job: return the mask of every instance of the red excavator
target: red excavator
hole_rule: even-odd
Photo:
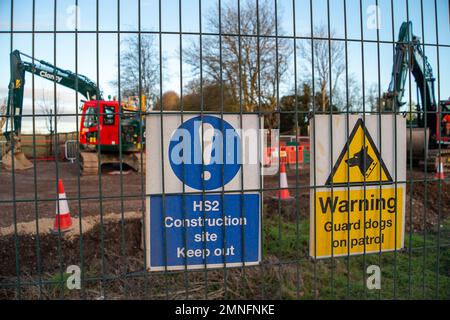
[[[125,163],[135,170],[145,169],[145,165],[141,159],[142,149],[144,142],[144,123],[141,111],[145,111],[145,103],[141,99],[141,107],[122,102],[119,108],[119,102],[103,100],[102,93],[96,84],[85,76],[61,69],[43,60],[37,60],[16,50],[10,53],[10,78],[8,98],[6,108],[6,115],[1,117],[6,126],[3,133],[6,139],[6,153],[2,159],[3,166],[11,170],[22,170],[32,168],[32,164],[23,153],[21,147],[21,131],[25,78],[25,71],[74,90],[78,92],[87,99],[81,107],[81,118],[78,141],[81,169],[82,175],[93,175],[98,174],[98,169],[105,164]],[[22,56],[26,57],[32,61],[23,61]]]

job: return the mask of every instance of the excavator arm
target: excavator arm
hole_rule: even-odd
[[[398,111],[407,102],[403,101],[408,71],[411,71],[420,93],[420,100],[418,103],[418,127],[427,127],[434,131],[436,126],[436,116],[432,113],[436,112],[437,104],[436,104],[434,87],[435,79],[432,68],[428,60],[421,47],[420,39],[412,33],[412,22],[403,22],[401,26],[395,50],[394,61],[391,79],[388,90],[384,95],[385,103],[385,109],[388,111]],[[427,115],[425,124],[425,112]]]
[[[70,71],[61,69],[49,63],[42,60],[37,60],[15,49],[10,55],[10,81],[8,89],[8,96],[6,108],[6,114],[4,118],[6,123],[4,134],[7,142],[6,148],[8,153],[3,157],[2,162],[7,168],[12,167],[13,157],[15,158],[15,169],[26,169],[32,166],[31,162],[27,160],[21,151],[20,138],[22,119],[25,78],[25,73],[28,72],[76,91],[89,100],[102,100],[102,93],[96,84],[85,76],[74,73]],[[21,55],[30,58],[31,62],[27,61],[23,61]]]
[[[394,61],[391,79],[388,90],[383,96],[386,110],[396,112],[406,103],[403,99],[405,94],[405,85],[409,71],[414,77],[420,97],[418,97],[417,116],[417,127],[412,127],[410,132],[407,136],[408,156],[412,157],[412,162],[418,164],[422,162],[429,168],[433,169],[438,160],[446,163],[445,170],[450,166],[450,150],[446,148],[437,149],[437,146],[443,141],[438,141],[440,123],[442,118],[442,107],[448,103],[444,101],[440,102],[441,107],[440,109],[435,97],[435,79],[432,68],[424,52],[419,38],[413,34],[411,22],[403,22],[401,26],[395,50]]]

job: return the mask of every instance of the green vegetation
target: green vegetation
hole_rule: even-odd
[[[57,296],[62,293],[60,292],[64,290],[64,294],[68,294],[70,290],[67,287],[67,281],[71,274],[64,272],[62,274],[59,272],[52,275],[48,275],[48,278],[44,280],[48,283],[47,288],[48,294],[50,293],[51,296]]]
[[[278,287],[284,299],[300,297],[306,299],[404,299],[450,299],[450,218],[441,223],[440,235],[436,232],[405,234],[405,249],[401,251],[320,260],[316,261],[308,257],[309,235],[309,219],[301,218],[299,222],[290,221],[280,216],[265,217],[264,224],[264,258],[275,257],[285,273],[287,268],[298,270],[298,279],[293,282],[287,283],[281,282],[285,279],[280,277],[280,283],[272,283]],[[369,265],[378,265],[381,269],[381,290],[369,290],[366,286],[366,270]]]
[[[190,271],[157,272],[143,273],[143,250],[130,249],[125,260],[116,241],[120,230],[117,224],[109,223],[104,225],[104,232],[111,236],[106,244],[104,258],[97,254],[85,255],[83,290],[69,290],[66,285],[69,274],[62,275],[52,259],[43,259],[43,286],[38,286],[35,265],[31,262],[28,270],[23,263],[21,282],[34,281],[36,285],[22,287],[20,291],[22,299],[99,299],[103,297],[110,299],[182,299],[302,299],[450,299],[450,217],[442,221],[439,234],[436,232],[405,234],[405,250],[397,252],[363,255],[314,261],[309,256],[309,219],[303,215],[296,217],[292,208],[283,204],[279,214],[275,208],[265,207],[263,223],[263,260],[261,265],[232,268]],[[369,290],[366,286],[366,268],[371,265],[378,265],[381,269],[381,290]],[[96,225],[94,230],[84,235],[84,247],[94,252],[99,243],[100,225]],[[5,281],[14,285],[8,288],[0,288],[0,299],[17,297],[16,277],[12,276]],[[62,243],[64,252],[73,257],[78,254],[79,243],[67,241]],[[137,234],[140,229],[139,220],[126,225],[130,234]],[[22,238],[21,242],[35,243],[32,238]],[[57,248],[49,245],[53,258]],[[4,239],[4,247],[11,247]]]

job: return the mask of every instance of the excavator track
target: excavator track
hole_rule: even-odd
[[[134,153],[134,157],[136,158],[137,163],[137,167],[135,170],[138,172],[146,172],[146,162],[145,151],[142,152],[142,156],[141,158],[141,153],[139,152]]]
[[[98,173],[98,155],[96,151],[89,152],[85,151],[87,152],[80,152],[80,158],[81,174],[84,175],[97,175]]]
[[[92,175],[98,175],[99,164],[100,162],[100,167],[105,164],[116,164],[121,162],[128,165],[134,170],[141,173],[141,167],[145,173],[145,151],[142,155],[141,159],[141,152],[129,153],[123,153],[121,159],[119,154],[112,153],[108,153],[100,154],[100,160],[96,151],[81,151],[80,156],[81,173],[83,176]]]

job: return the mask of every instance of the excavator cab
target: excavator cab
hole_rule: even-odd
[[[104,165],[110,164],[124,163],[136,171],[140,171],[143,167],[141,163],[141,150],[143,143],[140,132],[143,128],[138,112],[132,112],[125,110],[119,108],[118,101],[91,100],[85,102],[82,108],[82,113],[80,125],[79,138],[81,167],[84,175],[87,174],[93,175],[98,173],[99,168]]]
[[[103,152],[118,152],[120,147],[119,139],[119,133],[122,137],[122,151],[129,152],[135,152],[140,150],[141,144],[141,140],[139,130],[139,122],[138,113],[132,113],[128,112],[124,113],[123,112],[119,120],[120,109],[117,101],[100,101],[93,100],[85,102],[82,111],[82,116],[80,125],[79,140],[80,145],[87,149],[97,149],[99,145]]]

